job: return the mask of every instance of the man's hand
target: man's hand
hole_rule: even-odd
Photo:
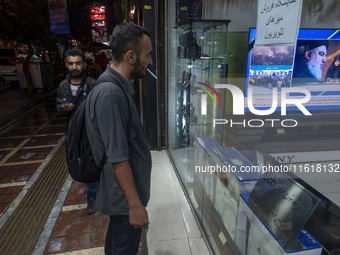
[[[128,161],[121,162],[112,164],[118,182],[124,194],[129,206],[129,218],[130,224],[136,228],[147,228],[149,224],[147,211],[141,202],[138,195],[133,178],[132,172]]]
[[[76,106],[71,103],[61,103],[61,108],[63,111],[67,111],[68,112],[73,110]]]
[[[148,214],[145,208],[141,203],[140,205],[134,206],[129,208],[129,218],[130,224],[136,228],[148,228],[149,222],[148,218]]]

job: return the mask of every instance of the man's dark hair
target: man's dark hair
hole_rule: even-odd
[[[84,52],[81,50],[77,48],[72,48],[68,50],[65,53],[65,61],[67,61],[67,57],[72,56],[72,57],[79,56],[81,57],[83,62],[85,62],[86,58]]]
[[[141,47],[140,43],[144,35],[148,35],[151,39],[150,33],[143,27],[137,25],[133,23],[121,23],[114,28],[112,36],[111,48],[112,50],[112,60],[119,63],[123,59],[123,54],[132,49],[139,57],[141,53]]]

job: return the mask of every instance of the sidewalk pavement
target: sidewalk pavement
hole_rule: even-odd
[[[47,166],[64,140],[65,118],[56,114],[53,92],[35,96],[33,102],[24,96],[23,102],[17,99],[21,97],[20,91],[8,90],[5,95],[9,101],[6,105],[2,100],[2,115],[9,112],[28,113],[10,124],[15,118],[11,115],[11,119],[0,130],[0,237],[5,235],[3,228],[18,208],[38,179],[46,170]],[[86,185],[75,181],[68,177],[47,220],[32,254],[51,254],[86,249],[82,254],[87,251],[94,255],[97,250],[103,255],[103,248],[108,221],[108,217],[99,213],[92,215],[86,215]],[[34,199],[30,206],[36,206],[35,204],[47,199]],[[30,112],[35,106],[47,100],[48,103],[36,108]],[[15,233],[22,233],[26,227],[22,225],[23,231],[14,231],[6,229]],[[17,240],[13,243],[22,244],[24,240]],[[36,216],[21,215],[30,219]],[[32,229],[32,234],[30,238],[34,239],[33,235],[36,231]],[[13,96],[14,100],[9,100],[9,95]],[[46,187],[47,194],[51,187]],[[145,254],[144,251],[138,255]]]
[[[35,93],[30,97],[25,94],[21,89],[16,86],[11,86],[6,88],[4,92],[0,93],[0,130],[4,126],[31,110],[43,102],[47,100],[55,97],[56,93],[56,89],[49,91],[44,91],[40,93]]]

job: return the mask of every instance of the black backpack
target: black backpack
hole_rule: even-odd
[[[105,152],[102,157],[99,166],[95,163],[86,130],[85,115],[85,107],[86,97],[79,106],[72,117],[70,121],[66,138],[66,154],[68,169],[69,173],[74,180],[85,183],[89,183],[94,182],[99,180],[101,173],[107,158]],[[88,91],[87,96],[96,85],[105,82],[110,82],[120,87],[125,94],[130,112],[129,98],[125,90],[119,82],[119,81],[111,77],[105,76],[101,76],[94,84],[92,88]]]

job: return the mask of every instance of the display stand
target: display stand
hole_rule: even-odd
[[[211,170],[216,164],[212,159],[213,150],[216,149],[222,148],[221,146],[213,137],[209,136],[210,137],[196,137],[193,144],[193,147],[196,151],[196,155],[195,162],[197,162],[198,170],[195,169],[194,184],[194,188],[195,196],[197,200],[202,202],[202,204],[204,200],[209,200],[214,203],[216,196],[216,192],[215,190],[218,177],[216,174],[211,172]]]
[[[178,43],[176,46],[177,51],[176,68],[176,123],[177,147],[187,147],[191,145],[195,136],[201,136],[210,135],[215,138],[215,134],[221,134],[212,128],[213,118],[223,115],[224,107],[213,106],[213,99],[207,100],[209,112],[202,114],[201,94],[207,95],[207,92],[211,91],[208,86],[213,85],[220,82],[227,77],[226,51],[227,39],[227,29],[229,20],[208,20],[192,19],[188,18],[185,22],[176,27],[176,31]],[[223,99],[223,92],[221,96]]]
[[[243,254],[279,254],[320,255],[323,247],[303,228],[321,200],[311,192],[288,175],[282,172],[273,171],[262,174],[251,193],[247,193],[241,194],[238,219],[236,243]]]
[[[236,228],[238,213],[239,197],[241,193],[247,192],[251,192],[255,185],[257,180],[261,173],[252,172],[244,172],[245,168],[252,168],[257,169],[247,158],[234,148],[218,148],[213,150],[212,159],[222,172],[218,173],[218,179],[216,182],[216,198],[214,202],[215,209],[219,214],[225,226],[234,241],[236,237]],[[240,168],[244,166],[244,169]]]
[[[250,194],[249,193],[241,194],[239,212],[237,238],[236,242],[242,254],[243,255],[251,255],[274,254],[280,254],[287,255],[285,254],[298,255],[321,255],[322,249],[322,245],[309,233],[305,229],[301,229],[295,243],[295,247],[289,250],[285,248],[266,226],[258,215],[255,213],[247,202]]]
[[[226,228],[226,224],[222,221],[221,213],[217,211],[216,206],[221,198],[216,189],[219,185],[220,179],[220,174],[212,172],[217,163],[213,158],[214,150],[223,150],[223,148],[215,139],[211,137],[196,137],[193,144],[193,148],[197,151],[195,153],[196,157],[195,160],[203,172],[195,172],[194,181],[194,193],[196,200],[201,206],[201,210],[205,212],[205,218],[208,222],[209,228],[212,232],[216,240],[220,250],[229,249],[234,251],[234,254],[239,254],[236,246],[233,242],[235,238],[235,235],[231,236],[230,233],[231,231]],[[237,213],[229,215],[229,219],[233,221],[233,225],[236,225],[236,219]],[[235,201],[227,202],[223,200],[223,201],[230,205]],[[223,243],[224,237],[226,241]],[[222,191],[223,193],[228,190]]]

